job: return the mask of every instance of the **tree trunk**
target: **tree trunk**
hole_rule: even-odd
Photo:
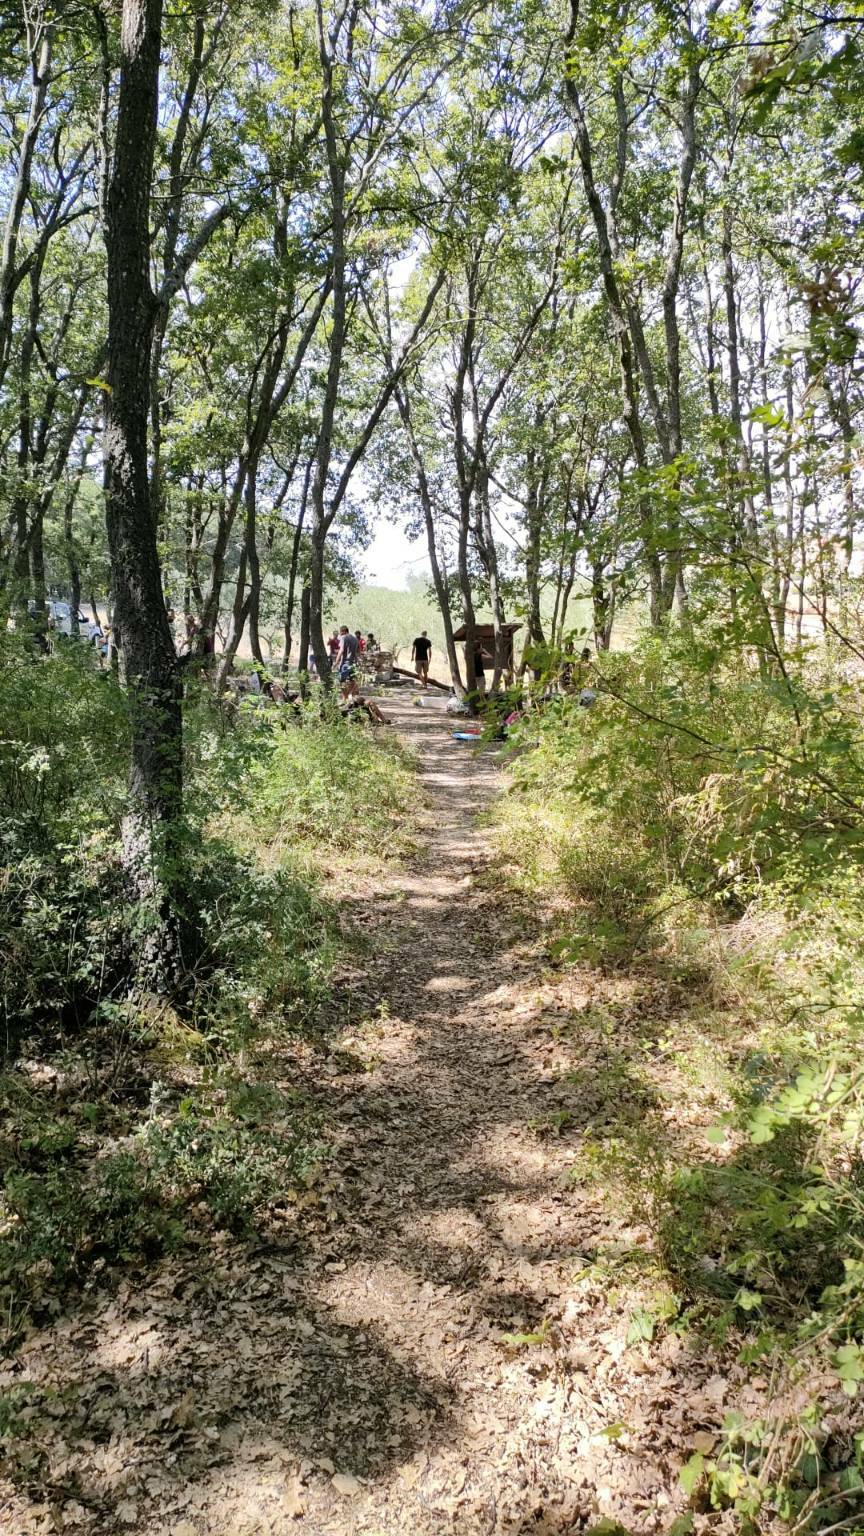
[[[544,519],[544,488],[545,472],[538,479],[534,454],[529,451],[526,464],[527,486],[525,571],[526,575],[526,592],[528,604],[528,640],[532,646],[545,646],[545,637],[542,622],[540,581],[541,559],[541,541]],[[539,411],[535,415],[535,429],[539,430],[541,419]],[[560,600],[560,585],[556,593],[556,602]]]
[[[104,445],[107,525],[114,623],[121,636],[123,674],[130,699],[131,746],[127,812],[123,832],[124,861],[133,891],[154,906],[154,924],[143,960],[151,984],[175,990],[181,978],[180,927],[175,898],[180,884],[178,835],[182,810],[182,726],[180,685],[174,644],[163,598],[149,485],[147,443],[151,349],[156,311],[150,280],[150,198],[159,88],[162,0],[124,0],[121,23],[121,64],[115,150],[107,199],[106,241],[109,333]]]
[[[497,553],[491,519],[488,472],[483,454],[482,463],[477,479],[476,501],[478,508],[477,544],[487,576],[493,620],[494,648],[494,659],[491,692],[497,691],[502,674],[507,671],[506,638],[504,631],[505,615],[499,576]]]
[[[253,658],[263,667],[265,663],[261,648],[259,628],[260,621],[261,572],[257,541],[257,466],[250,470],[247,486],[247,496],[246,545],[250,585],[248,611],[248,619],[250,647]]]
[[[245,497],[247,521],[243,547],[240,556],[228,635],[216,670],[215,683],[217,693],[221,693],[230,674],[249,616],[252,604],[252,587],[247,593],[247,572],[249,568],[250,526],[254,537],[257,470],[253,466],[247,476]]]
[[[70,623],[71,633],[74,638],[79,638],[78,618],[82,594],[82,582],[80,566],[75,544],[73,515],[88,457],[92,444],[92,439],[88,437],[82,448],[79,470],[66,496],[63,508],[63,536],[70,590]]]
[[[308,583],[303,586],[301,597],[301,621],[298,664],[301,678],[308,674],[310,642],[310,625],[311,591]]]
[[[0,383],[4,378],[9,359],[15,294],[22,277],[22,269],[15,265],[22,218],[30,189],[32,162],[41,126],[49,80],[54,24],[46,24],[43,16],[27,23],[27,37],[31,68],[31,85],[28,117],[19,151],[17,173],[11,192],[0,254]]]
[[[614,225],[612,215],[608,214],[595,181],[593,148],[575,73],[570,67],[564,80],[586,199],[593,221],[597,240],[599,264],[616,344],[624,418],[638,470],[644,471],[648,464],[644,433],[639,406],[639,397],[631,329],[633,314],[627,310],[619,281],[610,229]],[[649,579],[650,621],[653,628],[661,627],[671,606],[672,597],[664,580],[663,564],[655,543],[654,510],[650,498],[642,492],[638,501],[643,547],[643,558]],[[571,0],[571,24],[567,42],[573,42],[578,21],[578,0]],[[623,169],[622,129],[619,115],[619,182]]]
[[[430,567],[445,636],[445,645],[452,684],[460,698],[464,691],[456,646],[453,636],[453,625],[446,578],[439,559],[435,534],[435,520],[431,493],[422,452],[416,436],[407,392],[398,386],[395,392],[396,402],[405,430],[417,480],[417,486],[424,519]]]
[[[461,498],[457,564],[458,576],[462,597],[463,617],[465,632],[465,669],[466,689],[469,695],[477,691],[477,674],[475,666],[476,631],[476,620],[468,559],[468,540],[470,521],[470,499],[466,500],[464,494]]]
[[[290,655],[292,647],[292,631],[296,586],[303,529],[308,501],[308,496],[313,460],[310,458],[307,464],[297,522],[293,537],[288,590],[284,623],[283,671],[287,671],[290,664]]]
[[[593,562],[592,567],[592,595],[593,621],[595,644],[598,651],[609,651],[615,613],[615,588],[606,581],[606,562]]]

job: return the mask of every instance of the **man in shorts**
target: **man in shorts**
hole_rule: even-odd
[[[415,664],[415,672],[422,682],[424,689],[428,688],[428,676],[432,645],[425,630],[412,642],[412,659]]]
[[[349,699],[357,692],[356,665],[358,643],[355,635],[351,634],[347,626],[343,625],[339,631],[339,648],[335,663],[341,686],[343,700]]]

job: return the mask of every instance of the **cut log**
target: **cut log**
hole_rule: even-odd
[[[392,669],[394,674],[400,677],[406,678],[417,684],[418,687],[422,685],[420,680],[415,673],[394,665]],[[430,677],[427,682],[429,686],[448,693],[451,691],[450,686],[442,683]]]

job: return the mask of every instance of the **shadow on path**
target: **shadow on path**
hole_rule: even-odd
[[[578,1065],[579,1036],[561,1045],[550,1034],[545,981],[522,917],[475,880],[490,854],[477,818],[502,782],[495,752],[452,742],[450,720],[432,699],[421,708],[388,700],[385,708],[417,750],[422,794],[415,812],[424,851],[411,868],[386,878],[376,912],[366,983],[377,994],[381,1023],[349,1042],[363,1069],[324,1076],[317,1090],[333,1133],[333,1173],[285,1213],[284,1236],[250,1251],[228,1240],[95,1301],[92,1311],[35,1336],[23,1352],[23,1368],[56,1402],[63,1435],[18,1471],[33,1517],[28,1530],[115,1531],[201,1536],[247,1531],[430,1536],[562,1536],[620,1505],[608,1473],[619,1451],[602,1432],[621,1412],[615,1371],[624,1344],[615,1333],[587,1354],[572,1281],[613,1237],[599,1200],[568,1182],[575,1148],[598,1107],[588,1091],[561,1136],[543,1134],[573,1097],[566,1075]],[[647,1509],[664,1475],[635,1456],[626,1477]],[[608,1113],[633,1117],[635,1100],[622,1080],[621,1102]],[[651,1115],[653,1106],[640,1086],[636,1114]]]

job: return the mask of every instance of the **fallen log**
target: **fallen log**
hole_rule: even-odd
[[[411,672],[394,664],[392,668],[393,674],[410,680],[419,686],[422,686],[420,680],[413,671]],[[448,693],[451,691],[449,685],[444,684],[430,677],[427,682],[429,686]]]

